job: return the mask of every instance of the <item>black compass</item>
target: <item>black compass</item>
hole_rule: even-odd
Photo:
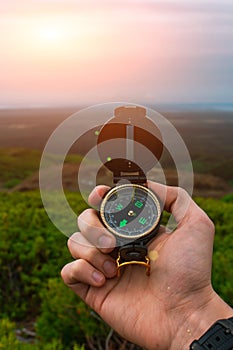
[[[109,191],[102,202],[100,209],[101,219],[110,232],[111,232],[117,237],[119,242],[126,242],[128,243],[143,237],[146,237],[157,229],[160,220],[161,212],[160,203],[156,195],[146,187],[136,184],[125,184],[123,185],[117,186]]]
[[[162,213],[160,198],[147,187],[146,172],[152,168],[161,155],[163,147],[158,129],[150,119],[146,117],[146,109],[136,106],[125,106],[115,109],[115,116],[106,124],[102,128],[99,135],[98,144],[98,150],[101,158],[104,164],[113,174],[113,180],[116,184],[105,196],[100,206],[100,218],[107,229],[115,236],[118,253],[117,263],[118,267],[118,276],[122,266],[131,264],[144,265],[149,276],[150,270],[150,261],[148,256],[147,247],[148,242],[155,237],[159,229]]]

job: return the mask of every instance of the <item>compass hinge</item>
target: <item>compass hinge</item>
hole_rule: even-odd
[[[113,177],[113,179],[114,183],[118,183],[120,181],[124,181],[136,184],[145,184],[147,180],[146,176],[145,175],[142,171],[132,172],[125,172],[122,171],[118,172],[114,172]]]

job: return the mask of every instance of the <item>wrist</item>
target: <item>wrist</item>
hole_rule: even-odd
[[[192,305],[186,313],[186,317],[183,317],[183,323],[177,328],[176,335],[173,340],[171,344],[170,350],[189,350],[191,344],[195,339],[199,339],[217,320],[221,319],[225,319],[229,318],[233,316],[233,309],[227,304],[212,290],[211,296],[208,301],[197,307],[192,303]]]

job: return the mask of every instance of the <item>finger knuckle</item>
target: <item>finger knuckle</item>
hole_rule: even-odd
[[[197,207],[197,210],[195,216],[192,217],[192,220],[190,220],[189,224],[191,228],[196,230],[197,229],[200,231],[207,233],[214,234],[215,230],[215,226],[213,222],[205,212],[199,207]]]
[[[179,186],[177,188],[176,186],[177,195],[182,198],[186,198],[190,197],[187,191],[183,188]]]
[[[68,282],[70,278],[70,270],[68,266],[69,265],[65,265],[62,269],[60,273],[61,276],[64,282],[64,283],[68,284]]]
[[[71,236],[69,238],[67,242],[68,249],[71,251],[74,247],[74,245],[75,245],[79,242],[80,238],[80,234],[81,233],[77,232],[75,233]]]
[[[88,225],[88,223],[94,212],[95,211],[91,208],[87,208],[89,209],[85,209],[77,218],[77,222],[79,227],[84,227]]]
[[[71,251],[72,247],[74,243],[74,241],[72,237],[70,237],[67,242],[67,246],[70,251]]]
[[[62,279],[65,280],[66,273],[65,270],[65,266],[64,266],[61,271],[60,274]]]
[[[96,249],[88,248],[90,249],[86,249],[85,257],[87,261],[91,262],[92,264],[98,260],[98,254]]]
[[[207,230],[212,233],[214,233],[215,229],[215,226],[213,222],[205,212],[201,210],[201,213],[199,217],[199,224],[201,225]]]
[[[75,280],[77,282],[81,273],[84,269],[84,261],[82,259],[78,259],[71,263],[69,271],[69,280],[72,281],[73,284]]]
[[[73,264],[73,268],[71,272],[74,278],[76,278],[74,277],[78,275],[76,274],[82,271],[85,271],[86,267],[86,260],[84,259],[78,259],[77,261],[76,259],[74,266]]]

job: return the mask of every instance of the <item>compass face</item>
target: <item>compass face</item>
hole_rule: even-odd
[[[146,236],[154,230],[159,224],[161,214],[161,210],[159,201],[155,194],[147,188],[143,186],[135,184],[128,184],[124,185],[118,186],[109,191],[103,200],[100,209],[100,215],[103,222],[107,229],[112,233],[117,236],[128,239],[133,240]]]

